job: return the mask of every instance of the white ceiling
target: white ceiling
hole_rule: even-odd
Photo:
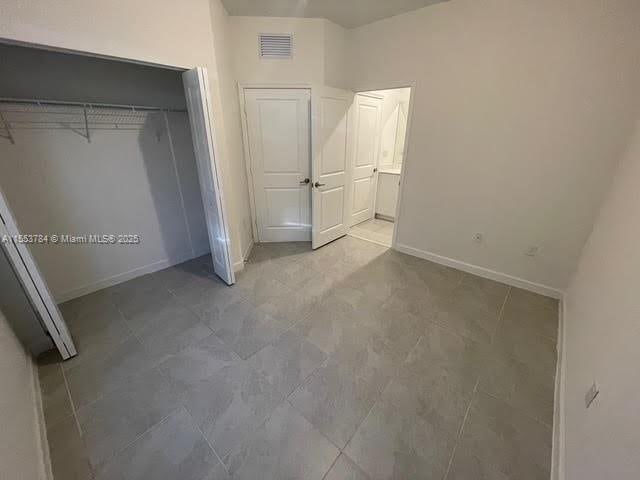
[[[299,17],[325,18],[347,28],[351,28],[367,24],[382,19],[448,0],[222,0],[225,7],[230,15],[243,16]]]

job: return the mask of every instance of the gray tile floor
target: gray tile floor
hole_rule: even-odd
[[[353,226],[349,230],[348,234],[353,237],[372,242],[385,246],[390,247],[392,243],[393,232],[394,228],[394,223],[389,221],[376,218],[374,218]]]
[[[234,287],[226,287],[211,274],[210,260],[205,257],[65,303],[62,307],[80,351],[79,357],[61,364],[53,352],[40,358],[40,375],[53,469],[57,480],[115,479],[194,480],[240,479],[371,480],[394,479],[549,479],[557,317],[556,301],[398,253],[372,243],[346,237],[314,252],[305,244],[258,244]]]

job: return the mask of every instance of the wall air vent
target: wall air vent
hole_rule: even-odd
[[[293,57],[293,39],[291,34],[260,34],[259,36],[260,58],[283,59],[288,59]]]

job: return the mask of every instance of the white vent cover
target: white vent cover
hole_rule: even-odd
[[[293,39],[291,34],[259,34],[260,50],[260,57],[265,58],[282,58],[280,59],[292,58],[293,50]]]

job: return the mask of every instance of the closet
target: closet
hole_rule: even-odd
[[[0,63],[4,66],[0,84],[0,189],[6,202],[5,216],[11,214],[21,235],[39,235],[28,239],[28,245],[11,245],[27,250],[32,257],[52,298],[59,303],[209,253],[217,241],[221,248],[214,256],[228,272],[228,230],[224,224],[212,142],[206,79],[202,69],[185,72],[116,61],[0,44]],[[183,75],[190,98],[184,97]],[[232,273],[224,280],[233,283]]]

